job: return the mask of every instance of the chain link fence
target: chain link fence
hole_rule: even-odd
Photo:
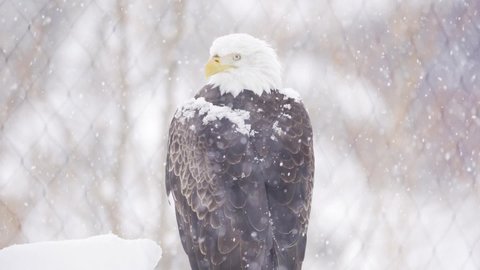
[[[0,248],[16,243],[76,238],[109,232],[128,238],[147,237],[158,241],[164,250],[159,269],[187,269],[188,262],[181,248],[172,205],[168,204],[163,183],[167,126],[177,105],[194,94],[205,82],[202,71],[211,41],[216,37],[230,32],[247,32],[272,42],[284,66],[284,84],[300,92],[311,115],[315,133],[316,174],[305,269],[480,269],[480,12],[480,2],[476,0],[406,0],[234,1],[160,1],[94,0],[77,1],[43,0],[34,1],[0,0]]]

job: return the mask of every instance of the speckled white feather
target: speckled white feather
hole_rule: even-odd
[[[234,67],[223,72],[212,75],[209,79],[209,83],[219,87],[222,93],[230,93],[235,96],[245,89],[250,90],[259,95],[265,92],[269,92],[273,89],[279,89],[281,86],[281,67],[274,49],[266,42],[247,34],[239,33],[231,34],[217,38],[213,43],[210,49],[210,57],[216,56],[223,57],[232,54],[240,54],[242,58],[234,63]]]

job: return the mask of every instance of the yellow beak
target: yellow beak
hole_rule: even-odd
[[[231,65],[223,65],[221,62],[219,57],[218,58],[217,56],[210,58],[205,67],[205,74],[207,78],[215,74],[226,70],[232,67]]]

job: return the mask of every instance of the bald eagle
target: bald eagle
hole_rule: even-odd
[[[177,222],[182,244],[193,269],[300,269],[304,258],[313,183],[314,159],[311,122],[297,92],[291,89],[281,89],[280,66],[275,52],[266,42],[245,34],[230,34],[216,39],[210,49],[210,58],[204,69],[209,82],[190,100],[177,109],[170,126],[166,170],[166,184],[167,194],[173,193]]]

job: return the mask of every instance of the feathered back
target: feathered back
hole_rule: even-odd
[[[248,89],[235,96],[230,93],[222,94],[219,88],[208,85],[201,90],[194,99],[178,110],[170,128],[166,174],[167,193],[173,192],[178,225],[182,243],[193,269],[300,269],[304,256],[313,181],[314,162],[311,124],[303,105],[292,92],[275,90],[258,95]]]

